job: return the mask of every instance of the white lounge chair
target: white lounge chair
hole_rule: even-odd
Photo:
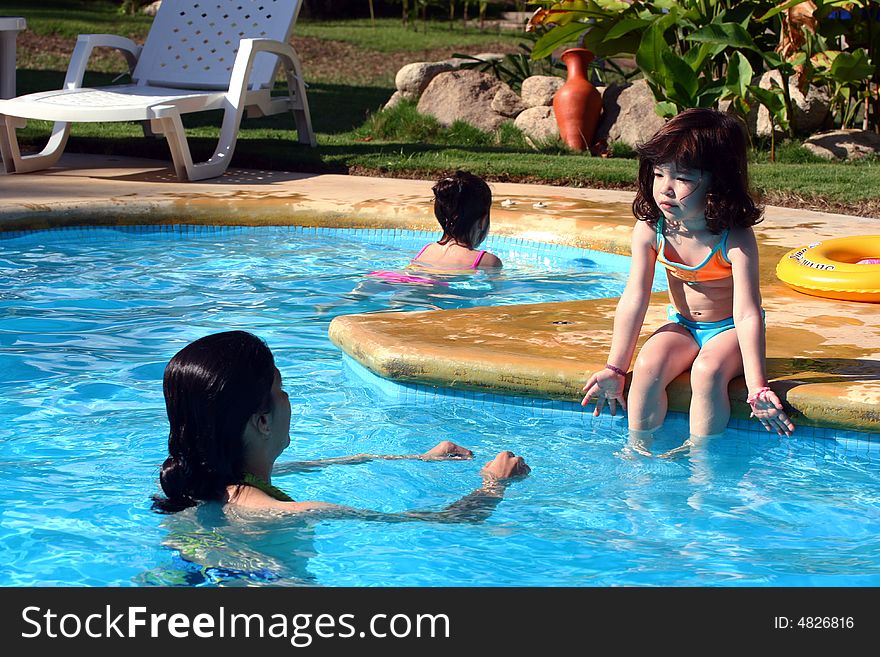
[[[219,176],[228,168],[235,146],[244,109],[252,117],[293,111],[299,142],[316,146],[298,55],[288,43],[302,0],[164,0],[142,48],[127,38],[109,35],[79,35],[62,90],[30,94],[0,102],[0,152],[7,173],[23,173],[51,167],[56,163],[66,145],[71,122],[102,122],[143,121],[145,130],[166,135],[176,174],[180,180],[197,180]],[[211,159],[194,165],[181,120],[181,114],[220,109],[224,111],[220,140]],[[108,47],[120,50],[128,62],[133,83],[95,88],[81,88],[88,58],[95,47]],[[21,156],[15,130],[26,125],[26,118],[55,121],[48,145],[39,153]],[[270,97],[279,64],[283,65],[288,85],[288,97]]]

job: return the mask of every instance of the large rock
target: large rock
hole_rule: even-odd
[[[530,76],[523,81],[521,89],[521,94],[524,105],[528,108],[552,105],[552,101],[555,94],[558,90],[565,82],[562,78],[554,76]]]
[[[498,53],[487,52],[483,53],[480,53],[466,57],[453,57],[443,61],[450,64],[456,70],[467,64],[475,64],[474,60],[470,57],[478,58],[484,62],[497,61],[504,59],[506,55],[503,53]]]
[[[157,13],[162,3],[162,0],[155,0],[155,1],[141,8],[141,13],[150,16],[155,16]]]
[[[649,140],[665,123],[665,119],[656,114],[655,109],[656,101],[645,80],[638,80],[631,84],[623,86],[610,85],[603,92],[603,113],[594,140],[610,143],[617,141],[622,142],[633,148]]]
[[[506,117],[515,117],[527,108],[526,107],[519,96],[507,85],[502,83],[495,95],[492,101],[491,106],[493,110]]]
[[[443,126],[449,126],[458,119],[486,131],[495,131],[506,118],[492,109],[492,103],[502,83],[494,76],[473,70],[461,70],[441,73],[432,80],[421,96],[417,108],[420,113],[434,116]]]
[[[399,104],[404,100],[404,96],[402,95],[400,91],[395,91],[394,93],[384,106],[383,109],[387,110],[397,106]]]
[[[792,77],[789,81],[789,87],[794,115],[790,119],[794,132],[798,134],[811,134],[822,128],[830,112],[831,101],[829,93],[824,89],[816,87],[809,87],[806,95],[797,87]],[[769,136],[772,128],[769,113],[763,105],[752,110],[746,121],[751,132],[760,136]],[[776,85],[781,87],[781,75],[776,71],[768,71],[761,76],[758,86],[765,89],[771,89],[771,80],[775,81]],[[759,104],[754,103],[753,108]]]
[[[398,70],[395,79],[396,92],[386,104],[386,108],[393,107],[403,99],[418,100],[433,78],[440,73],[460,69],[465,65],[473,63],[473,59],[454,57],[449,59],[435,62],[417,62],[405,65]],[[506,56],[502,53],[490,53],[486,52],[474,56],[484,61],[498,61]]]
[[[435,76],[441,73],[452,70],[456,67],[448,61],[442,62],[419,62],[406,65],[401,68],[396,75],[395,82],[396,88],[403,98],[414,100],[418,100]]]
[[[534,147],[560,136],[553,108],[548,106],[540,106],[526,109],[519,114],[513,124],[523,132],[528,142]]]
[[[849,129],[851,130],[832,130],[813,135],[804,142],[804,147],[819,156],[828,159],[858,159],[873,155],[880,155],[880,135],[870,131]]]

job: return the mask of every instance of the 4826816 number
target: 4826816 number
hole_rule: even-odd
[[[806,617],[800,617],[796,623],[796,626],[802,629],[850,629],[854,627],[854,621],[852,617],[841,617],[808,616]]]

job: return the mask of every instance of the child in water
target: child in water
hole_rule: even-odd
[[[457,171],[453,174],[440,179],[433,187],[434,197],[434,214],[443,232],[441,238],[424,246],[412,260],[410,264],[422,268],[437,271],[460,271],[502,267],[501,259],[486,251],[477,249],[485,240],[489,231],[492,194],[486,181],[466,171]],[[399,283],[448,285],[448,283],[423,276],[391,271],[374,271],[368,275],[390,282]]]
[[[614,416],[618,402],[627,412],[631,441],[637,446],[649,445],[654,433],[662,427],[667,409],[666,385],[689,368],[692,394],[689,414],[691,441],[723,433],[730,416],[728,384],[736,377],[744,374],[752,413],[767,430],[790,436],[794,428],[775,392],[769,387],[765,367],[765,327],[759,287],[758,249],[752,226],[761,220],[762,211],[749,195],[746,143],[743,129],[735,117],[715,110],[698,108],[684,111],[664,125],[648,142],[639,147],[638,191],[632,209],[637,220],[632,236],[632,262],[628,281],[615,313],[612,343],[606,366],[591,376],[584,387],[583,406],[595,399],[594,415],[598,416],[606,402]],[[671,303],[667,310],[669,322],[653,333],[641,350],[634,366],[627,404],[624,395],[625,378],[648,307],[656,262],[666,269]]]
[[[414,258],[412,262],[429,267],[448,269],[473,269],[503,266],[501,260],[494,255],[478,248],[485,240],[489,231],[492,194],[486,182],[479,177],[463,170],[439,180],[433,187],[434,197],[434,214],[444,234],[438,241],[427,244]]]

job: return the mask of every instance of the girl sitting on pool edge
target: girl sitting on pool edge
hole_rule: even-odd
[[[432,188],[434,195],[434,214],[443,232],[439,240],[426,244],[410,262],[410,266],[437,272],[452,272],[502,267],[502,261],[493,254],[477,248],[485,241],[489,231],[492,194],[488,184],[481,178],[468,172],[459,170],[439,180]],[[428,284],[448,285],[448,283],[419,275],[383,270],[371,272],[369,276],[393,283]]]
[[[730,418],[728,383],[744,374],[752,415],[769,431],[788,436],[795,429],[776,393],[768,385],[765,360],[765,328],[759,284],[758,247],[752,227],[761,220],[762,210],[749,195],[745,130],[733,116],[716,110],[699,108],[683,111],[663,126],[649,141],[639,147],[638,191],[632,209],[637,220],[632,237],[632,261],[629,277],[615,314],[612,341],[606,366],[591,376],[584,387],[583,406],[596,399],[595,416],[607,402],[613,416],[619,402],[627,412],[631,443],[639,451],[645,451],[664,422],[667,409],[666,387],[676,376],[689,369],[692,394],[689,412],[691,442],[722,434]],[[623,397],[626,376],[649,303],[656,262],[666,269],[671,304],[666,308],[669,322],[654,332],[641,349],[635,364],[627,402]]]
[[[511,452],[501,452],[481,470],[484,485],[443,510],[406,512],[394,514],[369,511],[316,501],[296,502],[270,483],[275,460],[290,443],[291,406],[269,347],[259,338],[245,331],[230,331],[206,336],[187,345],[170,360],[164,372],[163,388],[170,427],[169,454],[161,468],[160,483],[166,497],[153,496],[155,510],[172,513],[208,500],[252,509],[363,518],[388,521],[427,520],[446,522],[473,522],[485,519],[499,502],[510,479],[527,475],[530,469],[522,459]],[[359,463],[375,459],[411,459],[432,460],[471,459],[473,453],[446,440],[424,454],[403,456],[362,455],[294,464],[288,470],[346,463]]]

